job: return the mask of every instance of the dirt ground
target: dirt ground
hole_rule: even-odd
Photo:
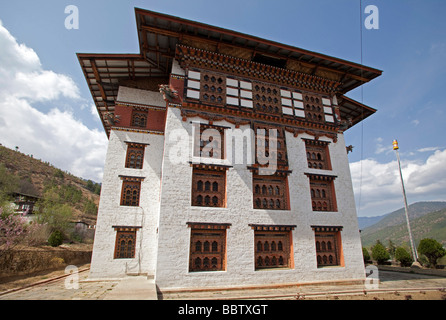
[[[352,294],[341,295],[337,294],[333,295],[328,295],[324,297],[304,297],[305,300],[446,300],[446,292],[441,290],[436,290],[432,291],[422,290],[414,292],[407,292],[395,290],[394,292],[382,293]]]
[[[380,276],[380,282],[378,291],[370,290],[364,291],[364,285],[337,286],[333,285],[321,286],[309,286],[268,289],[249,289],[223,290],[192,292],[163,292],[159,299],[168,300],[222,300],[232,299],[239,300],[446,300],[446,278],[389,271],[381,271]],[[115,288],[119,282],[93,282],[87,281],[89,264],[77,265],[79,271],[86,270],[80,274],[80,290],[67,290],[64,286],[64,278],[48,282],[48,280],[66,275],[64,268],[47,272],[37,272],[31,275],[11,277],[6,281],[0,283],[0,293],[13,289],[33,285],[26,289],[0,296],[0,300],[7,299],[21,300],[34,299],[42,300],[63,299],[103,299],[105,295]],[[44,284],[34,285],[39,282],[44,282]]]
[[[28,275],[15,276],[11,276],[3,278],[0,278],[0,292],[6,291],[12,289],[20,288],[28,286],[39,282],[44,281],[65,275],[65,266],[60,269],[49,271],[41,271],[32,273]],[[82,270],[90,267],[90,264],[85,264],[77,266],[79,270]]]
[[[4,274],[0,277],[0,292],[21,287],[23,287],[42,281],[65,275],[65,267],[72,263],[66,263],[62,258],[51,258],[52,254],[55,257],[59,256],[65,251],[67,251],[84,253],[92,250],[92,244],[64,244],[56,248],[48,246],[31,247],[25,246],[17,246],[13,249],[19,251],[33,252],[38,255],[45,253],[49,256],[50,261],[42,260],[41,264],[46,266],[48,270],[42,270],[34,271],[27,269],[17,273],[16,275]],[[76,264],[79,270],[89,268],[89,263],[84,262]],[[29,264],[28,267],[32,267]]]

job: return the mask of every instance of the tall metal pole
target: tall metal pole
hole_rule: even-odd
[[[403,179],[401,167],[400,162],[400,158],[398,150],[399,150],[398,144],[397,140],[393,140],[393,148],[396,152],[397,157],[400,176],[401,180],[403,196],[404,200],[405,209],[405,213],[407,225],[409,236],[412,252],[415,261],[419,260],[418,259],[418,257],[415,245],[413,239],[412,233],[409,220],[408,209],[406,194]]]

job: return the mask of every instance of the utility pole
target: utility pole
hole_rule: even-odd
[[[402,173],[400,162],[400,157],[398,152],[399,148],[397,140],[393,140],[393,150],[395,150],[397,157],[400,176],[401,180],[403,196],[404,200],[405,209],[405,213],[408,231],[411,246],[412,252],[415,262],[419,261],[418,260],[418,257],[412,234],[409,220],[408,209],[407,200],[405,190]]]

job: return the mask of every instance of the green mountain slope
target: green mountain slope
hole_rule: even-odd
[[[93,224],[96,219],[97,211],[97,207],[99,203],[99,195],[100,185],[91,181],[87,181],[55,167],[49,163],[33,157],[0,145],[0,164],[3,164],[8,171],[17,177],[18,181],[18,187],[16,192],[41,197],[43,196],[46,189],[52,186],[57,186],[64,202],[72,208],[76,218]]]
[[[417,245],[422,238],[433,238],[446,245],[446,202],[419,202],[409,206],[409,215],[412,232]],[[396,245],[409,244],[409,238],[407,230],[407,226],[405,218],[404,209],[401,209],[389,214],[376,224],[364,229],[361,233],[361,238],[363,246],[368,247],[374,244],[378,239],[385,244],[391,239]]]

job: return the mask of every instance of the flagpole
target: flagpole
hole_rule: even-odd
[[[412,252],[415,262],[418,261],[418,257],[415,245],[413,239],[412,233],[409,220],[408,210],[407,199],[404,185],[401,167],[400,160],[399,151],[398,153],[399,148],[397,140],[393,140],[393,150],[395,150],[397,156],[399,171],[400,176],[401,180],[403,196],[404,200],[405,209],[405,213],[407,225]]]

